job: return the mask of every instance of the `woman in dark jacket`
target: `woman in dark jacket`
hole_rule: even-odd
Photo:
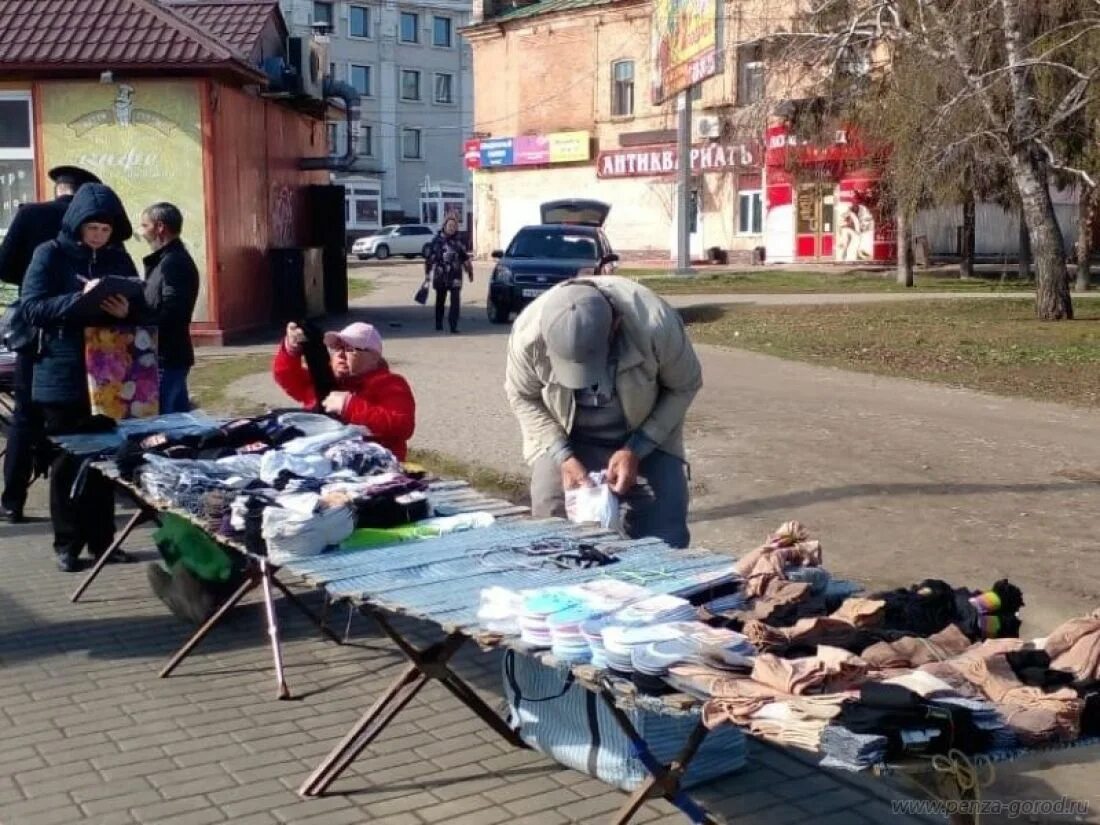
[[[436,293],[435,310],[436,331],[442,331],[445,306],[448,294],[451,302],[448,319],[451,333],[457,333],[460,310],[460,300],[463,273],[467,274],[472,283],[473,273],[469,252],[458,235],[458,221],[452,216],[447,216],[440,231],[430,244],[425,260],[425,274],[431,281]]]
[[[117,194],[103,184],[87,184],[78,191],[66,213],[58,237],[36,248],[22,287],[22,305],[27,321],[39,330],[40,340],[32,388],[33,401],[42,409],[48,435],[78,431],[91,414],[84,356],[84,329],[86,325],[107,325],[129,318],[136,311],[122,295],[109,296],[100,306],[101,313],[93,318],[75,316],[74,305],[101,277],[120,276],[137,278],[136,266],[121,244],[132,236],[132,228]],[[50,471],[50,509],[59,568],[74,573],[82,567],[78,558],[85,543],[94,557],[104,553],[114,540],[114,492],[109,482],[97,473],[87,473],[74,497],[71,492],[80,470],[80,459],[63,452],[55,460]]]

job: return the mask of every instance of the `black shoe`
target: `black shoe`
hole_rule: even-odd
[[[452,335],[453,334],[460,334],[460,330],[456,327],[451,327],[450,331]]]
[[[58,567],[60,571],[68,573],[74,573],[79,572],[84,569],[84,564],[77,554],[70,552],[60,552],[56,554]]]
[[[136,563],[137,559],[132,555],[121,549],[116,549],[107,560],[107,564],[127,564]],[[98,560],[106,551],[90,551],[94,562]]]
[[[12,524],[21,524],[26,522],[26,518],[22,507],[14,508],[10,508],[5,505],[0,505],[0,517]]]
[[[437,332],[441,332],[443,331],[443,327],[441,323],[437,323],[435,327],[435,328]]]

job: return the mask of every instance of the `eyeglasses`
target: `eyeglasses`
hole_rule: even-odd
[[[343,354],[358,353],[369,353],[374,351],[367,348],[358,348],[346,346],[331,347],[327,347],[329,353],[334,354],[345,353]]]

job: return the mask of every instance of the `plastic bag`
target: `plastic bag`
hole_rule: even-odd
[[[606,529],[619,530],[619,502],[617,497],[611,490],[606,480],[606,472],[601,472],[588,474],[593,485],[572,490],[565,492],[566,515],[570,521],[577,524],[597,524]]]

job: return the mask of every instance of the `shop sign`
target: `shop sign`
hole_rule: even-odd
[[[718,0],[655,0],[652,14],[651,54],[652,78],[651,97],[654,104],[659,104],[718,72],[718,38],[717,34]]]
[[[602,179],[615,178],[660,176],[675,174],[679,167],[679,151],[676,145],[657,146],[610,150],[598,153],[597,162],[597,177]],[[692,146],[690,154],[691,170],[693,174],[718,173],[757,166],[757,152],[747,144],[731,144],[709,143]]]
[[[766,162],[769,167],[782,167],[793,161],[797,163],[832,163],[867,159],[869,154],[867,149],[849,129],[839,129],[834,132],[831,141],[811,141],[793,134],[786,125],[773,125],[766,130]]]
[[[589,133],[584,130],[543,135],[529,135],[466,141],[464,151],[466,169],[531,166],[586,161],[591,158]]]

